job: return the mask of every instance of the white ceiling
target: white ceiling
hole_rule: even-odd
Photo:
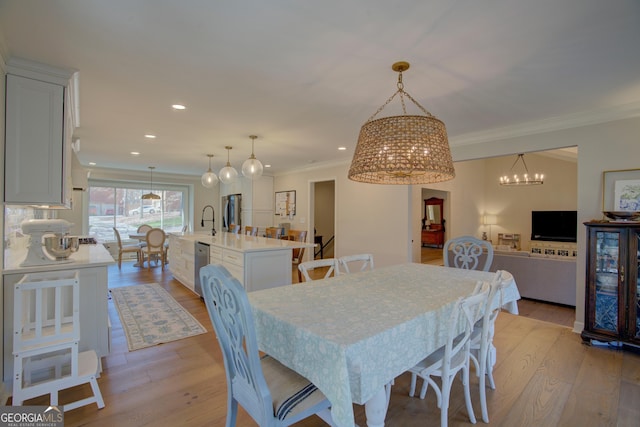
[[[0,0],[0,37],[4,59],[15,56],[80,71],[80,161],[85,166],[92,160],[99,167],[142,170],[153,164],[158,172],[200,175],[208,168],[207,152],[214,154],[214,171],[226,163],[225,145],[232,145],[231,162],[238,169],[250,153],[250,134],[256,134],[256,157],[272,165],[271,174],[319,162],[350,161],[361,126],[396,90],[397,75],[390,64],[403,59],[412,64],[404,76],[405,89],[429,111],[445,122],[452,146],[482,140],[473,136],[504,128],[513,134],[535,122],[574,123],[577,116],[594,120],[640,114],[640,2],[636,0],[459,0],[320,0],[232,0],[226,1],[196,0]],[[399,104],[392,103],[379,117],[400,113]],[[188,106],[186,111],[174,112],[169,105],[179,102]],[[158,135],[152,143],[143,137],[146,132]],[[134,150],[142,153],[136,158],[128,153]]]

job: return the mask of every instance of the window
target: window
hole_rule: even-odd
[[[154,193],[160,195],[161,200],[142,200],[141,195],[149,191],[143,184],[120,182],[94,181],[90,180],[88,192],[88,216],[89,234],[96,237],[99,242],[115,241],[113,226],[118,229],[123,239],[127,238],[127,234],[136,232],[138,227],[143,224],[161,228],[167,232],[180,231],[187,222],[186,204],[189,194],[189,187],[185,185],[154,185]]]

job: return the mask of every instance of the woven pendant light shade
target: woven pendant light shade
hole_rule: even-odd
[[[404,91],[402,83],[402,72],[408,68],[408,63],[395,63],[393,69],[400,72],[398,87],[398,91],[362,126],[348,176],[352,181],[381,184],[420,184],[446,181],[454,178],[455,174],[445,126],[443,122],[433,116]],[[397,94],[400,94],[404,115],[373,119]],[[404,103],[405,95],[423,111],[425,115],[407,115]]]

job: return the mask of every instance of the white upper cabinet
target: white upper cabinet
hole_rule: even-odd
[[[49,75],[47,66],[19,60],[10,61],[6,78],[5,169],[5,184],[4,201],[8,204],[58,207],[69,208],[71,203],[71,138],[73,127],[68,99],[67,86],[72,73],[57,69]]]

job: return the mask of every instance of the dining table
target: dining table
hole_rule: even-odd
[[[473,292],[478,281],[491,282],[497,273],[460,269],[416,263],[406,263],[309,282],[248,293],[254,318],[259,348],[289,368],[304,376],[321,390],[331,403],[331,412],[334,423],[341,427],[355,427],[353,404],[364,404],[368,427],[383,427],[387,409],[389,388],[395,378],[445,344],[448,321],[456,300]],[[514,277],[506,272],[502,278],[510,282],[494,305],[517,315],[517,301],[520,297]]]

